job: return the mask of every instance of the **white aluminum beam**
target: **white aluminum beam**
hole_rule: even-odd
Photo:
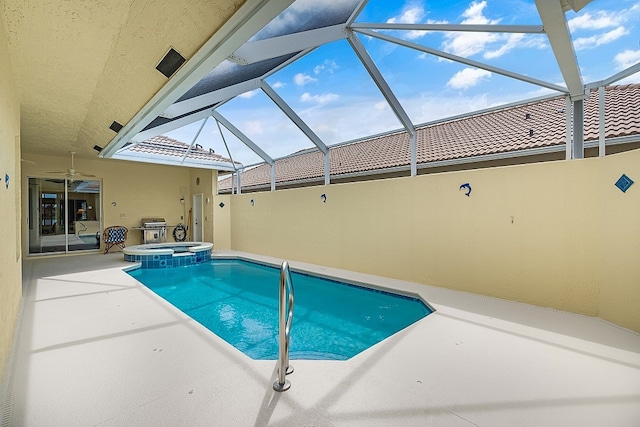
[[[242,65],[246,65],[317,47],[327,43],[347,38],[347,33],[343,24],[326,27],[274,37],[266,39],[248,42],[243,45],[229,56],[229,60]]]
[[[212,116],[246,145],[266,162],[270,165],[274,165],[274,160],[257,145],[249,138],[217,111],[213,111]]]
[[[160,116],[167,118],[174,118],[205,107],[229,100],[244,93],[260,88],[260,79],[256,78],[227,87],[179,102],[177,102],[168,107]]]
[[[271,180],[270,178],[271,184],[271,191],[275,191],[276,189],[276,175],[275,164],[271,165],[270,164]]]
[[[634,74],[640,71],[640,62],[604,80],[603,83],[605,85],[609,85]]]
[[[207,109],[166,123],[141,132],[132,137],[131,142],[135,143],[139,143],[151,138],[185,126],[211,116],[213,109]]]
[[[523,81],[528,83],[547,88],[563,93],[569,92],[566,88],[550,83],[506,70],[476,61],[455,55],[436,49],[431,48],[374,31],[365,29],[354,29],[354,31],[366,35],[406,47],[467,65],[485,70],[508,77]]]
[[[535,0],[536,5],[551,47],[570,94],[573,100],[585,99],[585,89],[578,67],[575,53],[567,25],[566,18],[559,0]]]
[[[386,82],[384,78],[360,41],[353,32],[347,40],[348,40],[354,51],[375,83],[401,123],[410,135],[415,134],[415,127],[393,92]]]
[[[410,136],[410,170],[411,176],[417,176],[417,134],[415,133]]]
[[[330,182],[330,152],[328,151],[323,155],[324,165],[324,184],[329,186]]]
[[[236,166],[229,148],[225,137],[223,132],[221,128],[220,122],[214,119],[216,123],[219,133],[224,145],[230,160],[234,168],[234,170],[237,170]]]
[[[181,160],[180,164],[184,164],[184,162],[187,157],[191,151],[193,146],[195,143],[206,123],[209,117],[206,117],[202,122],[192,141]]]
[[[361,0],[359,4],[356,7],[346,22],[346,26],[349,27],[351,26],[366,6],[368,2],[368,0]]]
[[[221,161],[201,160],[192,158],[188,159],[186,165],[181,162],[181,157],[177,156],[170,156],[158,154],[134,152],[132,151],[122,150],[111,158],[116,159],[161,165],[182,166],[187,166],[191,168],[194,168],[234,172],[235,165],[225,161]]]
[[[229,20],[224,23],[213,35],[172,77],[135,115],[98,155],[102,158],[109,158],[114,154],[168,107],[251,37],[255,34],[256,28],[262,28],[293,3],[293,0],[256,0],[244,2]]]
[[[582,99],[572,100],[573,108],[573,159],[584,159],[584,102]]]
[[[458,31],[465,32],[509,33],[518,33],[541,34],[545,32],[542,25],[490,25],[444,24],[419,24],[397,23],[353,23],[348,27],[353,30],[360,29],[397,30],[424,31],[431,31],[454,32]]]
[[[276,91],[263,81],[260,87],[264,92],[279,108],[321,151],[325,154],[328,152],[328,148],[324,143],[317,135],[298,115],[286,102],[286,101],[279,96]]]

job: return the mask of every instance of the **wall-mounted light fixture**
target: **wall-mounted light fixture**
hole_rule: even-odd
[[[250,202],[253,207],[255,203],[254,199],[251,199]]]
[[[325,202],[326,204],[327,198],[326,194],[323,194],[320,196],[324,204]]]
[[[182,204],[186,203],[185,202],[184,197],[181,197],[180,202]]]
[[[220,202],[219,205],[220,208],[224,208],[225,204],[222,202]]]

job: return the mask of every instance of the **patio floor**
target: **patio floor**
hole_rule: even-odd
[[[640,426],[640,335],[598,319],[439,288],[293,262],[290,266],[419,294],[438,311],[348,361],[293,361],[292,388],[282,394],[273,391],[276,361],[253,361],[168,304],[121,270],[126,265],[121,252],[114,253],[28,259],[24,261],[24,296],[19,338],[14,354],[2,426],[101,425],[207,426],[218,425],[332,426],[336,425],[361,426]],[[234,252],[217,252],[213,255],[247,255]],[[280,262],[273,258],[251,256],[259,260]]]

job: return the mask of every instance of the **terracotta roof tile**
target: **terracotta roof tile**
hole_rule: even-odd
[[[534,148],[563,145],[565,141],[565,96],[536,101],[424,126],[417,129],[417,164],[517,151]],[[334,176],[410,165],[410,136],[403,130],[367,139],[336,146],[330,148],[330,173]],[[640,84],[607,87],[605,91],[605,137],[609,138],[640,134]],[[319,150],[311,150],[276,161],[276,183],[289,183],[323,176],[323,156]],[[584,141],[598,140],[598,92],[594,89],[584,103]],[[242,186],[248,188],[270,184],[270,168],[265,164],[242,173]],[[230,189],[230,178],[220,182],[219,190]]]
[[[180,141],[161,135],[143,141],[136,145],[129,146],[127,151],[171,157],[182,158],[188,150],[190,145]],[[217,163],[224,162],[231,164],[231,160],[213,152],[205,149],[198,145],[194,145],[187,155],[187,159],[205,161],[209,161]],[[237,166],[242,165],[236,161]]]

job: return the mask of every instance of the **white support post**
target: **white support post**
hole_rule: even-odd
[[[605,147],[605,89],[603,85],[598,88],[599,106],[599,157],[605,157],[606,148]]]
[[[572,101],[573,105],[573,159],[584,159],[584,101],[581,99],[578,100]]]
[[[239,169],[237,172],[237,193],[238,195],[242,194],[241,185],[241,172]]]
[[[566,144],[566,150],[565,159],[569,161],[572,157],[572,140],[571,136],[572,120],[572,106],[571,101],[569,96],[566,96],[565,106],[566,124],[565,138]]]
[[[327,151],[324,155],[324,176],[325,180],[324,181],[325,185],[329,185],[330,183],[330,158],[329,151]]]
[[[271,191],[275,191],[276,187],[276,178],[275,161],[273,165],[272,163],[270,166],[271,176]]]
[[[410,135],[410,152],[411,160],[410,158],[411,168],[411,175],[412,177],[417,175],[417,135],[415,132]]]

